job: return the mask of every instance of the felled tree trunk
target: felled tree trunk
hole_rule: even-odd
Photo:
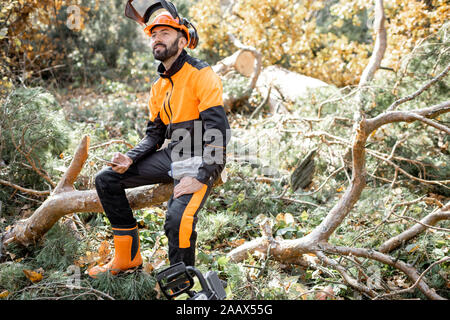
[[[255,88],[262,66],[262,54],[253,47],[244,45],[231,34],[228,35],[230,39],[239,50],[232,55],[220,61],[211,68],[222,78],[226,78],[229,73],[235,71],[246,77],[250,77],[251,78],[249,86],[241,96],[231,96],[226,92],[224,92],[223,100],[225,109],[229,111],[236,105],[243,101],[247,101]]]
[[[80,143],[72,161],[68,169],[52,193],[45,201],[29,218],[17,221],[7,233],[3,236],[3,243],[6,244],[13,242],[26,246],[34,244],[62,217],[68,214],[86,212],[103,212],[96,190],[79,191],[74,189],[73,185],[82,169],[85,162],[87,160],[90,140],[88,136],[85,136]],[[126,193],[132,209],[141,209],[163,203],[169,199],[173,190],[173,184],[162,184],[160,185],[139,187],[134,189],[128,189]]]
[[[220,61],[212,67],[215,72],[225,79],[230,72],[235,71],[244,76],[250,78],[249,87],[242,96],[237,97],[229,96],[225,91],[224,96],[224,104],[227,110],[231,110],[239,101],[247,101],[254,89],[256,90],[264,97],[266,97],[267,103],[272,113],[278,112],[287,112],[286,104],[295,103],[298,98],[305,95],[308,89],[326,86],[330,85],[320,80],[302,75],[278,66],[270,66],[266,68],[262,68],[262,54],[253,47],[244,45],[233,35],[229,33],[229,37],[232,42],[239,50],[232,55]]]
[[[285,112],[289,109],[285,106],[297,102],[297,99],[306,95],[309,89],[329,86],[328,84],[320,80],[297,73],[278,66],[268,66],[270,67],[263,68],[256,84],[256,88],[264,98],[268,93],[270,88],[272,88],[268,101],[269,108],[272,113],[281,112]]]
[[[88,136],[84,136],[79,145],[68,169],[52,193],[45,201],[29,218],[17,221],[3,237],[3,244],[8,244],[14,242],[26,246],[34,244],[61,218],[67,214],[87,212],[102,212],[104,211],[97,194],[96,190],[77,191],[73,185],[81,171],[88,156],[90,140]],[[173,183],[168,184],[150,185],[126,190],[126,195],[132,209],[134,210],[146,208],[160,204],[170,199],[173,192]],[[213,184],[216,186],[221,184],[226,181],[226,174],[223,170],[221,177]]]

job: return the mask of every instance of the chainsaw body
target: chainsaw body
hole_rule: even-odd
[[[226,298],[224,287],[226,287],[226,283],[218,278],[217,272],[208,271],[205,276],[197,269],[192,266],[186,266],[182,261],[159,272],[156,277],[159,285],[163,293],[167,299],[171,300],[180,295],[186,292],[189,296],[189,300],[222,300]],[[198,292],[192,290],[194,283],[194,277],[197,277],[201,286],[202,290]]]

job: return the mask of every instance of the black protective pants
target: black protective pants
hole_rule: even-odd
[[[171,160],[169,148],[165,148],[140,159],[137,163],[133,163],[124,174],[117,173],[109,167],[103,169],[95,176],[95,184],[97,192],[104,210],[112,226],[119,228],[128,228],[137,225],[124,190],[144,185],[174,182],[174,187],[178,184],[178,180],[173,180],[169,175]],[[198,211],[202,208],[212,188],[204,184],[202,189],[192,194],[186,194],[174,199],[172,195],[169,201],[164,228],[168,240],[169,250],[169,260],[171,265],[182,261],[187,265],[193,266],[195,262],[195,248],[197,236],[195,229]]]

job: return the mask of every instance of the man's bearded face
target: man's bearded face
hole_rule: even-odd
[[[172,33],[167,27],[166,29],[160,30],[152,33],[152,48],[153,54],[155,59],[163,62],[177,54],[179,49],[179,41],[182,36],[183,35],[172,28]],[[173,41],[170,40],[176,37]]]

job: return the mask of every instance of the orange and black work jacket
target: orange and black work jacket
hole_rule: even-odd
[[[159,77],[152,87],[149,102],[150,119],[147,126],[146,135],[142,141],[126,154],[135,162],[147,154],[154,152],[162,146],[166,138],[171,140],[168,146],[172,151],[178,145],[176,150],[181,149],[179,143],[191,143],[191,153],[188,157],[222,152],[223,161],[217,163],[205,160],[205,156],[198,171],[197,180],[211,186],[225,166],[226,145],[230,137],[230,128],[223,105],[223,90],[221,80],[208,64],[190,56],[184,50],[170,68],[167,71],[162,63],[158,66]],[[214,135],[204,134],[210,129],[221,134],[223,138],[218,138]],[[171,161],[175,161],[173,156]]]

